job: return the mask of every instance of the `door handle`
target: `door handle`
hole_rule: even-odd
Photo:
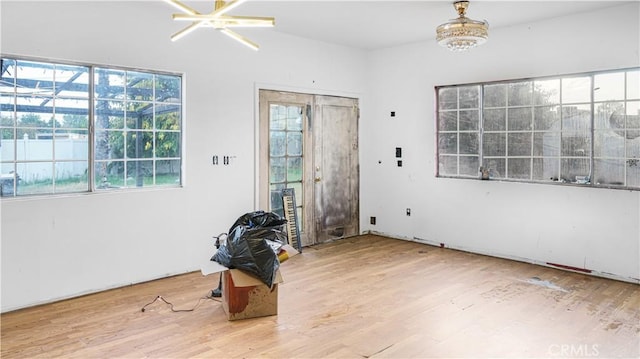
[[[314,182],[320,182],[321,180],[321,178],[320,177],[316,177],[314,180]]]

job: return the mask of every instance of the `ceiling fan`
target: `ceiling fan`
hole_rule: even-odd
[[[255,50],[258,50],[259,46],[245,37],[228,28],[243,27],[273,27],[276,20],[272,17],[238,16],[227,15],[227,13],[248,0],[235,0],[229,1],[215,0],[214,5],[214,9],[211,13],[203,14],[188,6],[178,0],[163,0],[167,3],[175,7],[183,12],[183,14],[172,14],[173,19],[177,21],[191,21],[191,24],[171,36],[171,40],[175,41],[181,38],[200,27],[204,26],[211,27]]]

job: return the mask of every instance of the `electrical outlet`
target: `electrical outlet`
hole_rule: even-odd
[[[376,218],[377,217],[373,216],[371,217],[370,218],[370,224],[375,225],[376,223]]]
[[[406,214],[407,216],[411,216],[411,209],[409,208],[406,209]]]

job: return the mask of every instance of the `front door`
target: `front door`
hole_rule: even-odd
[[[358,104],[357,99],[264,90],[260,90],[259,141],[260,155],[259,178],[259,208],[279,212],[281,204],[280,191],[285,188],[293,188],[295,192],[300,239],[303,246],[358,234],[358,200],[359,173],[357,145]]]

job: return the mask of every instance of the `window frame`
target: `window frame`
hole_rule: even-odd
[[[640,155],[636,154],[639,139],[633,136],[640,132],[640,125],[631,121],[639,121],[640,113],[629,113],[640,106],[640,97],[629,81],[637,81],[640,77],[640,66],[609,70],[495,81],[435,86],[435,149],[436,157],[435,176],[441,178],[472,179],[527,183],[571,185],[583,187],[631,190],[640,190],[640,185],[634,174],[639,169],[628,169],[637,165]],[[622,73],[622,98],[598,98],[596,79]],[[565,100],[564,83],[573,80],[588,79],[588,100],[583,91],[576,101]],[[530,87],[530,103],[509,105],[509,86],[528,83]],[[612,121],[615,110],[606,118],[600,110],[617,104],[624,113],[622,127],[603,127],[604,120]],[[512,129],[509,125],[509,111],[517,112],[520,108],[531,117],[526,129]],[[470,131],[461,127],[460,110],[477,110],[477,130]],[[510,136],[528,138],[530,152],[510,155]],[[468,153],[461,150],[468,142],[460,144],[461,134],[475,133],[478,138],[477,151]],[[529,162],[527,175],[522,178],[516,178],[508,173],[511,168],[507,163],[520,161],[524,163]],[[470,102],[469,98],[460,99],[461,89],[467,91],[471,88],[477,88],[477,107],[461,107],[461,101]],[[546,93],[535,85],[557,82],[557,100],[540,99],[554,91]],[[537,146],[546,147],[542,137],[556,137],[557,148],[549,147],[558,154],[546,155],[540,150],[536,152]],[[495,86],[504,88],[504,103],[499,105],[490,102],[493,95],[486,90]],[[555,128],[538,127],[545,110],[549,113],[556,111]],[[617,140],[623,145],[616,147],[600,140],[601,146],[597,147],[598,135],[602,134],[610,136],[614,133],[623,138]],[[504,136],[502,154],[491,150],[489,139],[493,134]],[[605,162],[609,161],[623,180],[622,184],[614,183],[614,171],[598,170],[599,161]],[[495,175],[493,167],[489,176],[487,164],[493,160],[503,160],[505,173]],[[571,173],[587,167],[564,166],[563,161],[577,161],[588,165],[588,172],[584,176]],[[462,166],[463,160],[471,157],[478,156],[477,169],[472,174],[471,167]],[[546,178],[541,174],[550,172],[546,169],[553,161],[557,161],[557,175]],[[608,150],[621,152],[617,157],[604,155]],[[500,116],[504,116],[503,127],[496,129]],[[504,112],[497,116],[489,111]],[[456,123],[451,122],[455,112]],[[562,176],[576,179],[568,181]],[[456,98],[452,101],[454,88]],[[523,149],[514,145],[514,149]]]
[[[45,165],[50,164],[52,168],[51,188],[40,193],[36,190],[25,194],[20,193],[20,173],[13,171],[13,189],[11,193],[0,196],[2,200],[11,199],[101,193],[183,188],[185,179],[185,79],[183,73],[70,61],[23,56],[1,53],[0,57],[3,61],[3,67],[14,66],[29,62],[35,63],[45,67],[50,66],[54,72],[59,67],[69,67],[84,68],[87,78],[82,80],[76,87],[86,86],[86,92],[79,90],[87,104],[87,126],[72,129],[84,131],[86,138],[86,153],[67,161],[86,162],[85,177],[81,189],[64,189],[56,191],[55,182],[61,180],[55,177],[60,175],[55,168],[60,159],[56,158],[55,147],[56,136],[50,136],[54,150],[50,157],[39,162]],[[128,98],[126,93],[120,94],[118,101],[125,103],[138,102],[146,105],[151,117],[151,127],[145,130],[151,137],[147,144],[151,149],[147,151],[147,156],[133,157],[127,155],[128,148],[123,146],[124,154],[121,160],[126,168],[128,162],[150,162],[151,184],[147,177],[144,182],[137,180],[131,183],[129,177],[123,174],[122,186],[100,186],[97,180],[97,164],[111,159],[96,159],[96,131],[98,114],[96,109],[99,98],[96,85],[98,71],[119,71],[126,74],[135,73],[145,77],[149,87],[140,91],[150,91],[150,99],[142,100]],[[0,159],[3,168],[12,168],[16,171],[21,163],[31,163],[33,159],[20,160],[15,147],[20,139],[16,137],[20,130],[25,130],[18,121],[19,115],[26,113],[20,110],[17,103],[19,95],[16,89],[16,82],[10,85],[14,91],[1,94],[10,100],[2,107],[14,107],[8,110],[3,109],[3,114],[10,113],[12,125],[1,124],[2,131],[9,130],[13,132],[13,138],[7,140],[14,148],[11,158]],[[173,88],[165,87],[167,93],[177,94],[177,98],[172,97],[165,102],[158,99],[160,81],[172,82]],[[168,183],[156,183],[162,165],[171,168]],[[165,151],[168,155],[158,155],[159,146],[163,143],[159,135],[168,136],[165,141],[173,142],[173,148]],[[159,116],[164,114],[174,117],[169,121],[172,128],[160,128]],[[122,131],[123,135],[128,132],[142,134],[142,128],[130,129],[125,125]],[[56,108],[54,104],[50,112],[27,112],[28,114],[53,115]],[[52,134],[63,128],[53,125]],[[58,86],[58,81],[52,78],[52,86]],[[12,61],[11,65],[5,66],[4,61]],[[54,99],[59,95],[52,89]],[[125,82],[122,86],[127,88],[131,85]],[[19,77],[13,77],[17,82]],[[60,111],[60,116],[66,115]]]

